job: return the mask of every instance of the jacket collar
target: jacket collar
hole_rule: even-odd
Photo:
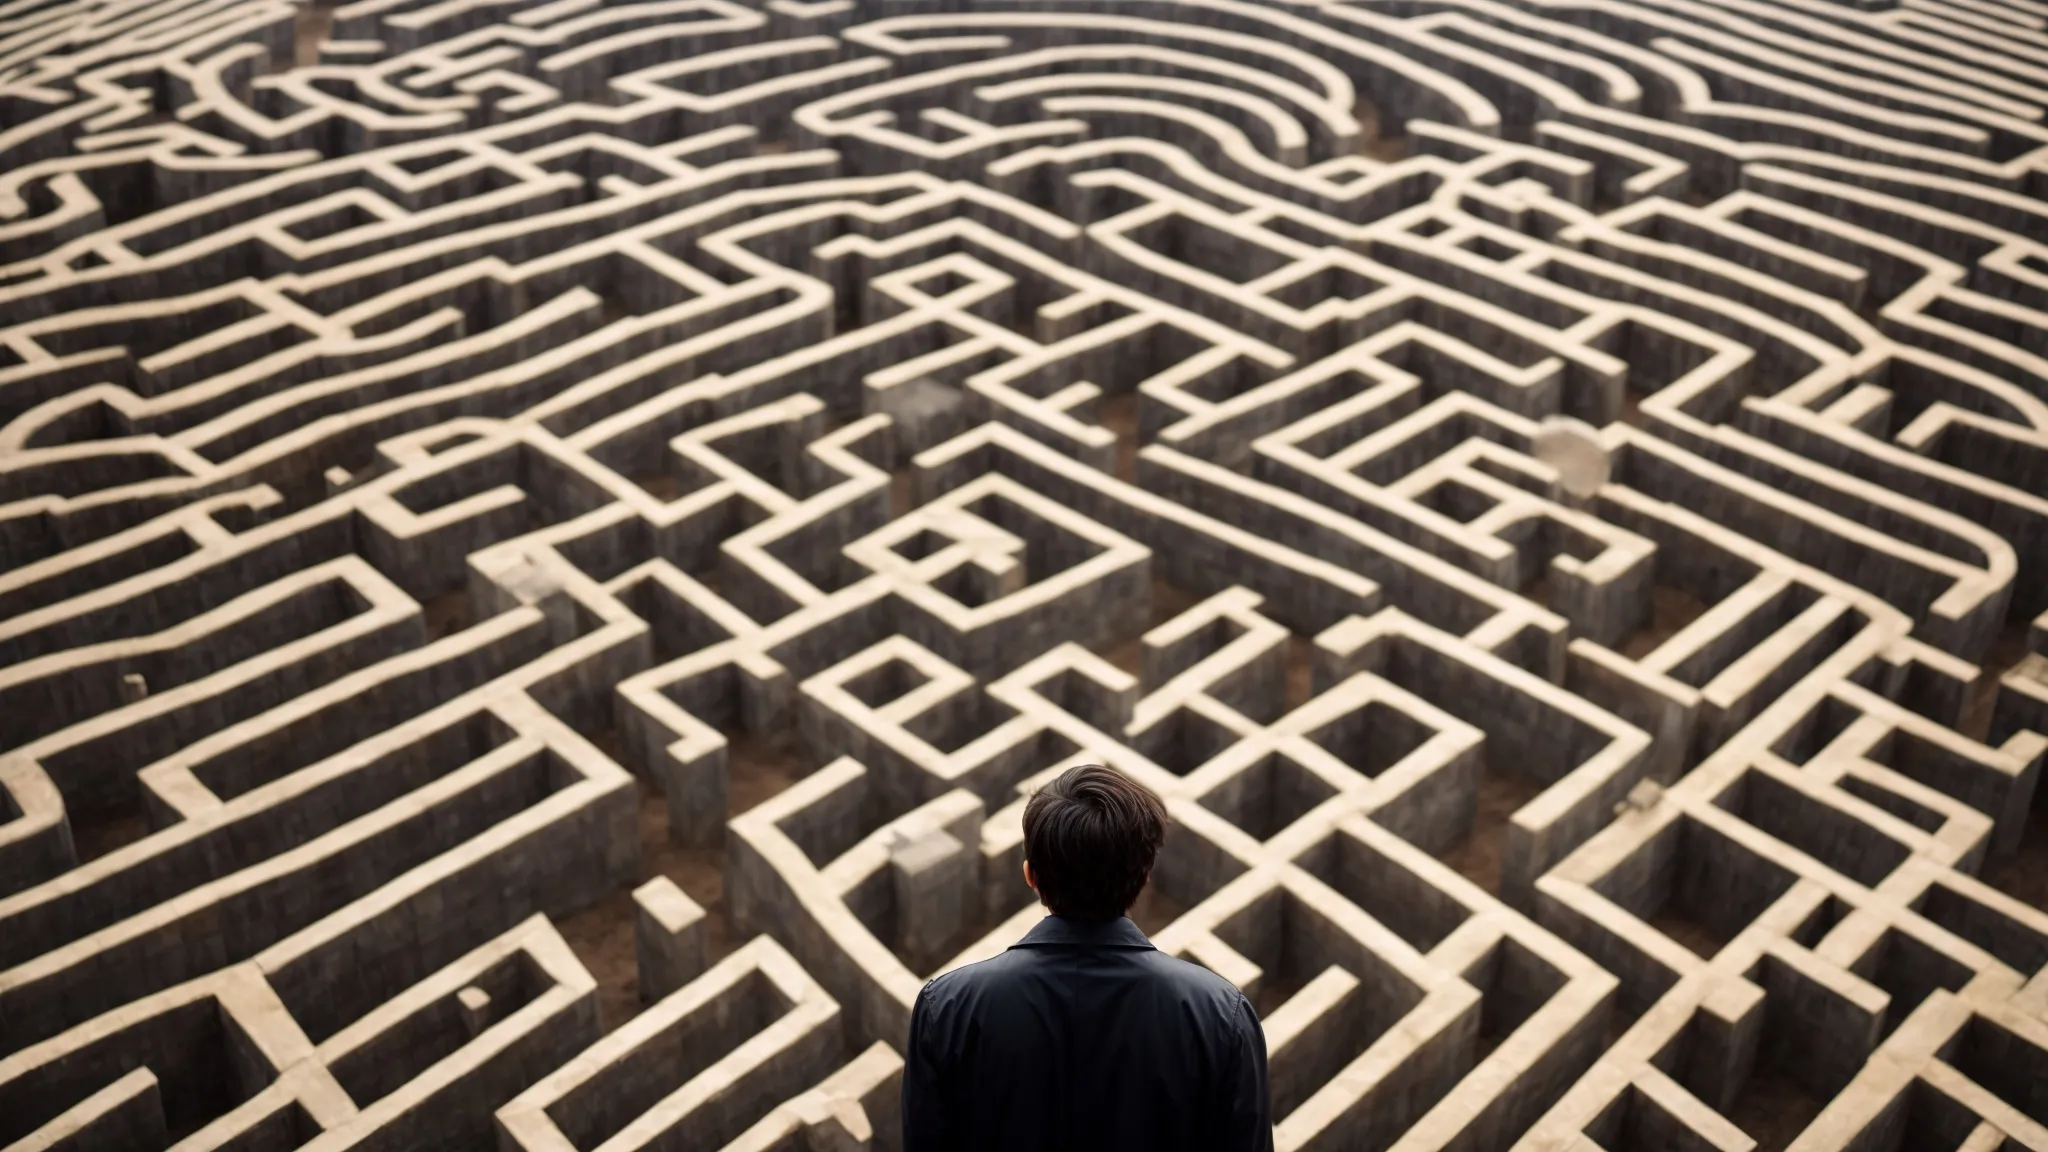
[[[1013,948],[1057,946],[1150,949],[1155,947],[1129,917],[1119,917],[1105,921],[1086,921],[1050,914],[1039,921]]]

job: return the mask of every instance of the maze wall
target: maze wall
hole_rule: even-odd
[[[2048,4],[2037,0],[365,0],[5,0],[0,3],[0,1146],[23,1149],[893,1150],[907,1010],[930,974],[999,950],[1039,914],[1019,878],[1022,798],[1067,765],[1106,761],[1165,795],[1175,825],[1137,919],[1160,946],[1236,981],[1265,1016],[1281,1150],[2048,1151],[2048,520]]]

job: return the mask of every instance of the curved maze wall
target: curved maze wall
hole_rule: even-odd
[[[2048,832],[2036,793],[2047,737],[2048,482],[2048,6],[2032,0],[1162,0],[900,3],[883,0],[366,0],[335,9],[264,0],[8,0],[0,17],[0,1147],[892,1149],[902,1033],[921,980],[1012,940],[1036,914],[1017,878],[1022,796],[1064,765],[1106,760],[1166,795],[1176,826],[1138,919],[1159,944],[1237,981],[1266,1015],[1281,1149],[2048,1150]],[[1551,450],[1570,416],[1597,486]]]

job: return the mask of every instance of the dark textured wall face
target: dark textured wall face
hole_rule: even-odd
[[[0,1148],[895,1150],[901,1038],[923,979],[1004,947],[1040,913],[1019,878],[1023,798],[1069,764],[1109,762],[1164,795],[1175,823],[1136,918],[1157,944],[1239,983],[1266,1019],[1280,1148],[1411,1152],[2048,1150],[2048,822],[2036,797],[2048,738],[2048,8],[2032,0],[919,0],[366,0],[338,8],[273,0],[0,0]]]

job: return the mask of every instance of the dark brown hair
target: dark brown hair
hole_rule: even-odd
[[[1024,813],[1025,854],[1043,902],[1055,914],[1085,920],[1106,920],[1122,915],[1134,902],[1146,882],[1164,838],[1167,815],[1164,804],[1154,793],[1114,770],[1097,764],[1069,769],[1030,797]]]

